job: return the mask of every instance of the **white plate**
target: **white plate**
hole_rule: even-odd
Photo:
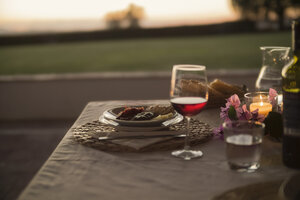
[[[108,119],[102,115],[100,116],[99,121],[103,123],[113,127],[119,131],[135,131],[133,132],[140,131],[154,131],[166,129],[170,126],[180,122],[183,120],[183,116],[179,114],[176,115],[176,116],[168,120],[166,120],[163,122],[158,126],[124,126],[119,124],[118,122],[111,120]]]
[[[181,114],[179,114],[175,111],[174,115],[171,117],[167,119],[153,120],[144,120],[140,121],[132,120],[121,120],[117,119],[117,115],[126,108],[124,107],[116,107],[118,108],[113,108],[108,110],[103,113],[104,118],[110,121],[112,121],[118,123],[118,125],[122,126],[137,127],[159,127],[163,125],[163,123],[172,119],[177,118]],[[136,106],[139,107],[147,107],[145,106]]]

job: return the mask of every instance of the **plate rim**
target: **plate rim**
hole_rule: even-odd
[[[103,114],[99,116],[99,121],[105,124],[115,128],[118,130],[123,131],[152,131],[161,130],[169,127],[170,126],[181,122],[184,118],[183,116],[179,114],[175,117],[165,121],[159,126],[123,126],[116,122],[105,118]],[[170,123],[165,123],[165,122],[169,122]]]

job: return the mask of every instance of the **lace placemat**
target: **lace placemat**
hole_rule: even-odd
[[[94,121],[74,128],[72,130],[75,141],[83,145],[94,148],[104,151],[121,152],[135,152],[158,151],[172,150],[182,148],[184,143],[184,138],[172,138],[146,146],[138,150],[128,146],[113,143],[112,141],[101,141],[97,138],[101,136],[106,136],[109,132],[111,136],[112,134],[118,130],[112,127],[98,121]],[[191,119],[190,132],[191,137],[190,141],[190,145],[194,146],[207,141],[213,136],[212,130],[211,126],[205,123],[198,120]],[[179,123],[169,127],[170,130],[176,130],[180,131],[185,130],[186,125],[185,120]]]

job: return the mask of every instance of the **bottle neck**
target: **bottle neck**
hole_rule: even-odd
[[[294,55],[295,55],[299,57],[300,55],[300,20],[296,20],[293,22],[292,31],[292,48]]]
[[[293,55],[298,56],[296,57],[300,58],[300,50],[294,50],[293,53]]]

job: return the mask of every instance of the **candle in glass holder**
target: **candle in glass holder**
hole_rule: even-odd
[[[267,116],[272,110],[272,104],[268,102],[263,101],[261,94],[259,98],[260,100],[260,102],[255,102],[251,103],[249,107],[250,111],[251,112],[252,112],[257,109],[258,109],[258,114],[264,115],[266,118]]]

